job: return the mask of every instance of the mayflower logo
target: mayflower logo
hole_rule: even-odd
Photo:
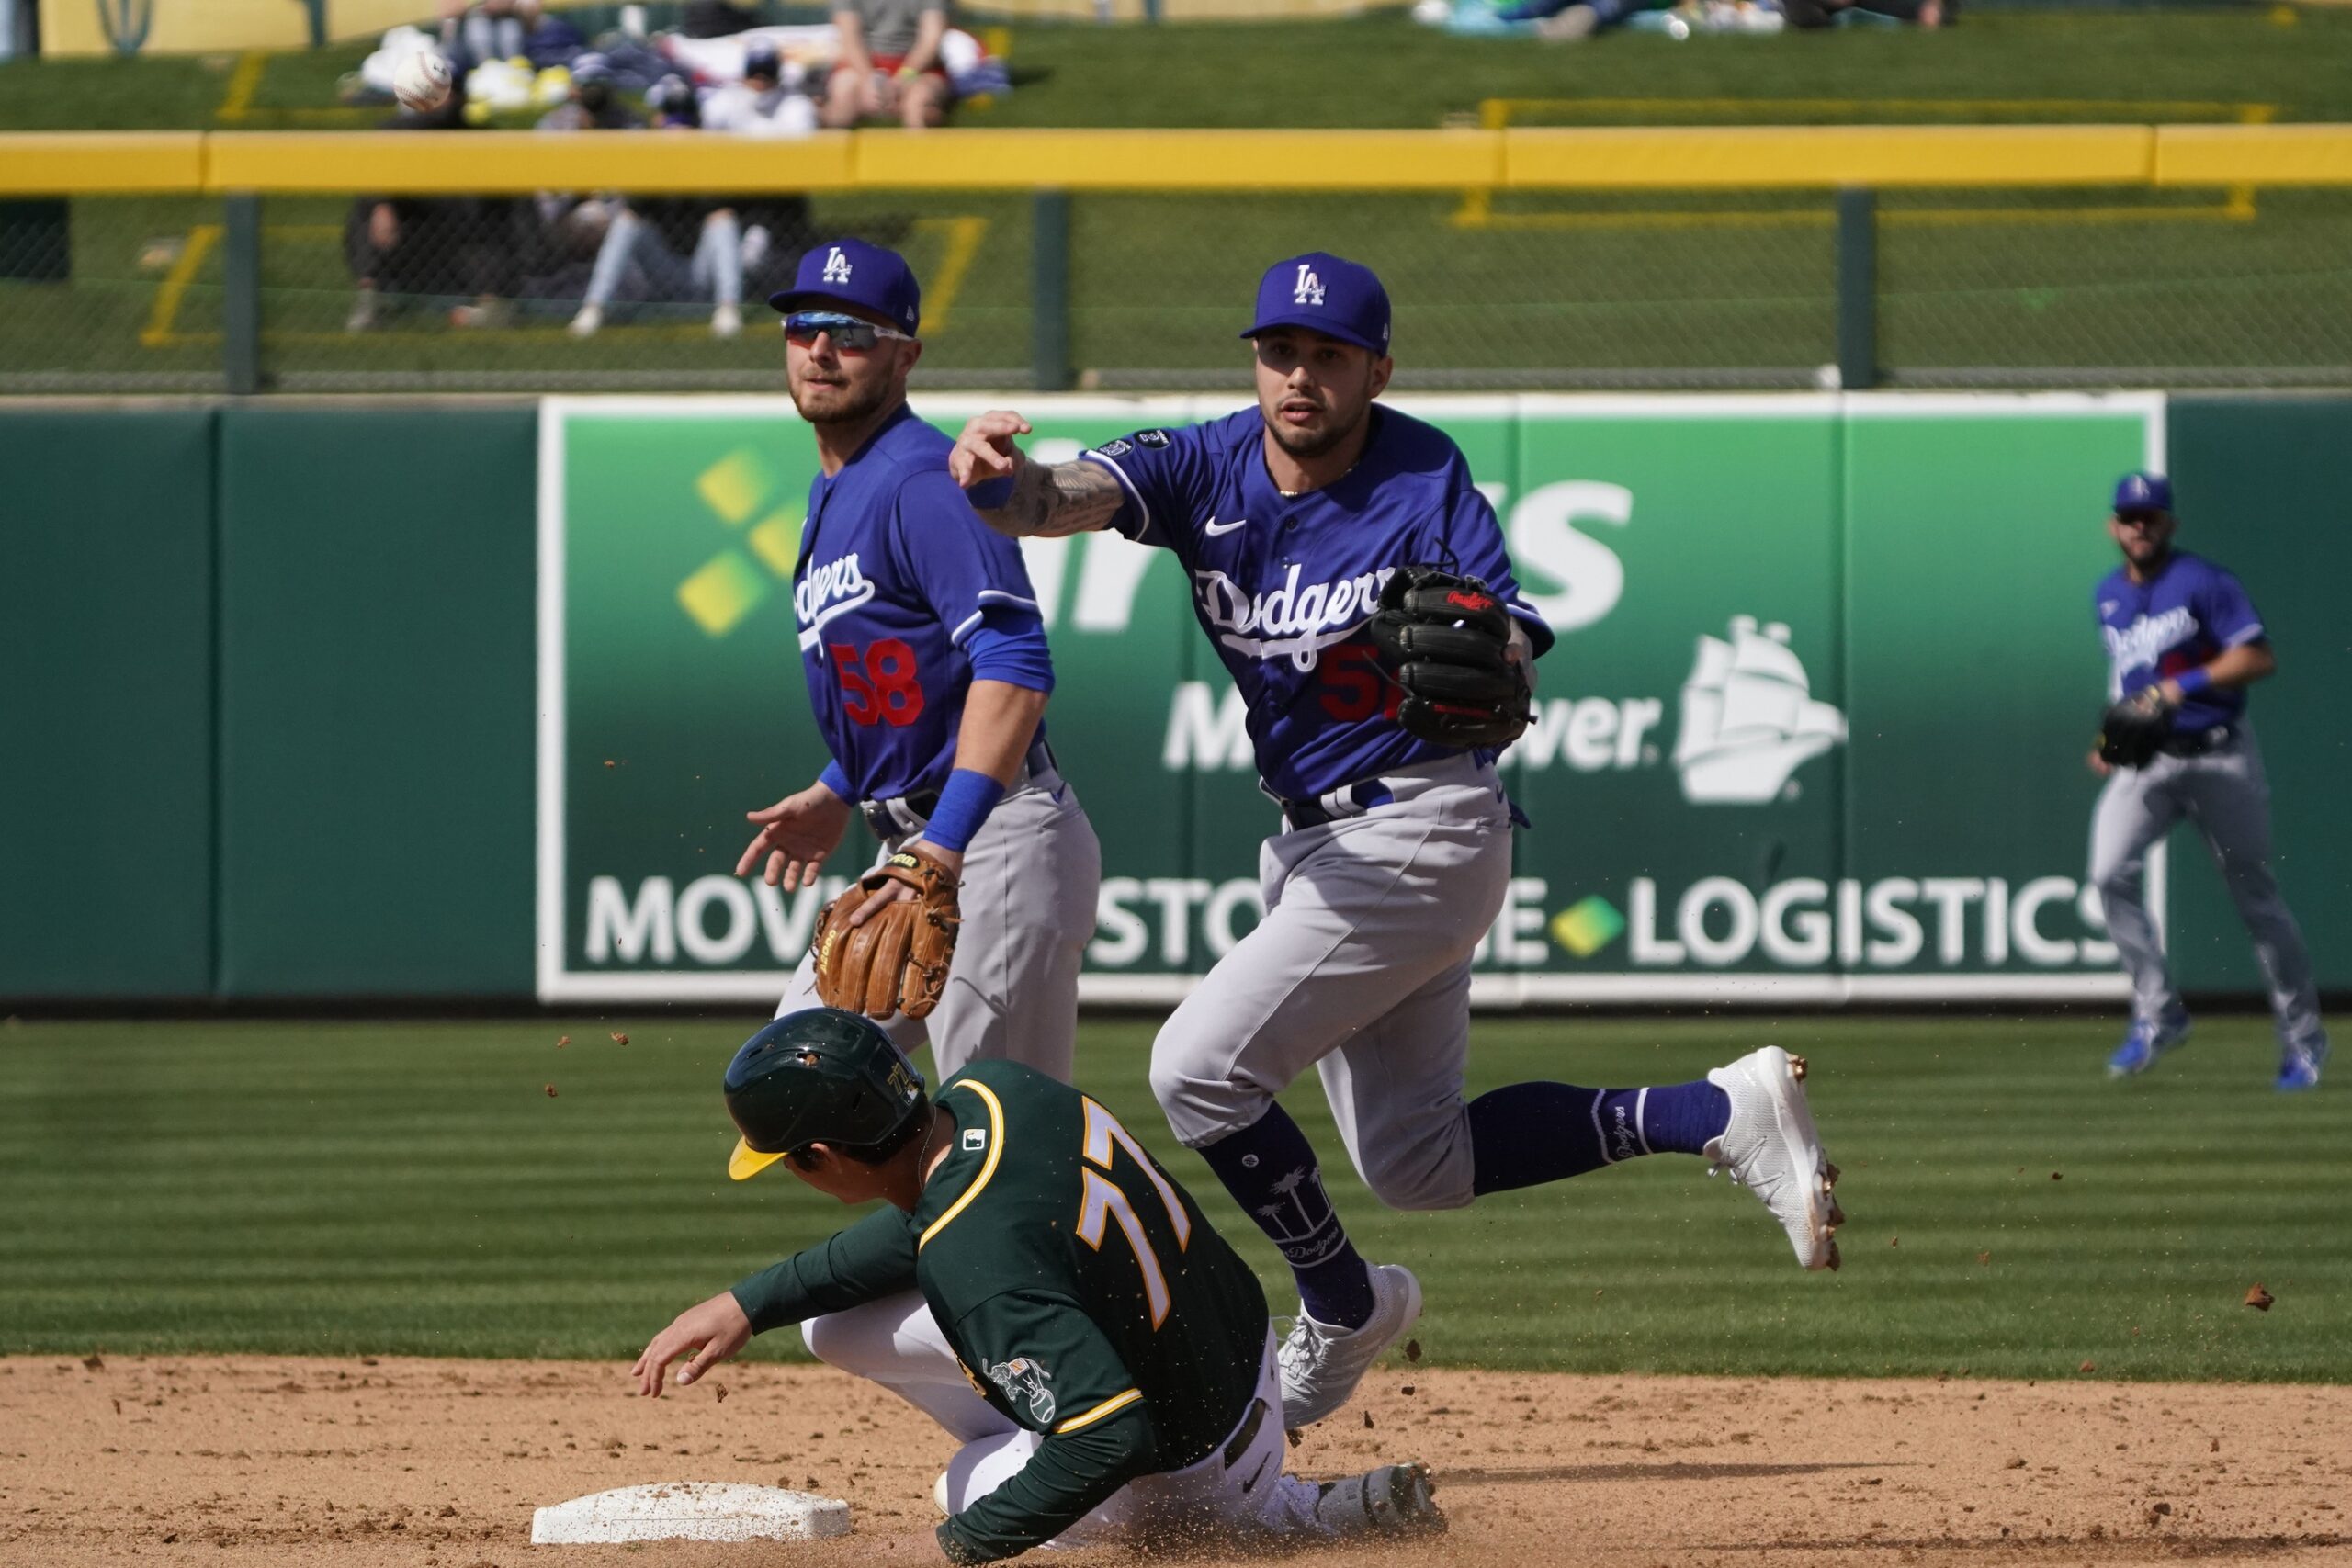
[[[1686,799],[1694,804],[1761,804],[1795,792],[1790,777],[1799,766],[1848,738],[1845,717],[1835,706],[1812,699],[1806,670],[1788,645],[1790,632],[1784,624],[1758,627],[1754,616],[1733,616],[1729,641],[1700,636],[1692,669],[1681,688],[1679,728],[1673,756]]]
[[[1026,1405],[1031,1417],[1041,1427],[1052,1424],[1057,1404],[1050,1385],[1050,1375],[1041,1363],[1024,1356],[989,1367],[988,1376],[1000,1389],[1009,1404]]]

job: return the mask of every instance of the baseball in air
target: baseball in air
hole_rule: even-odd
[[[418,113],[438,108],[448,99],[452,85],[452,71],[447,59],[437,51],[423,49],[403,59],[394,71],[393,94],[402,107]]]

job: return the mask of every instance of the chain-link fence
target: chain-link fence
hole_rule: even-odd
[[[1399,381],[1408,387],[1577,388],[1811,387],[1841,360],[1853,380],[1855,310],[1874,325],[1877,378],[1893,385],[2327,385],[2352,382],[2352,190],[2109,190],[1886,192],[1874,204],[1875,266],[1855,275],[1834,193],[1024,194],[957,191],[717,197],[93,196],[0,203],[0,391],[645,389],[775,388],[782,349],[763,300],[816,238],[852,232],[906,251],[925,287],[923,385],[1239,386],[1248,365],[1234,338],[1268,261],[1318,247],[1366,261],[1395,298]]]

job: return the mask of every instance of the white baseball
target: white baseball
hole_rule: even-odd
[[[446,57],[432,50],[421,50],[404,58],[395,69],[393,80],[394,96],[402,107],[418,113],[440,107],[449,96],[453,79],[450,66]]]

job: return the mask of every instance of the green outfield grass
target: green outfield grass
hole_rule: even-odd
[[[1758,1205],[1690,1159],[1661,1156],[1448,1214],[1388,1214],[1336,1165],[1332,1189],[1365,1252],[1419,1270],[1430,1306],[1418,1337],[1438,1363],[1584,1371],[2074,1377],[2086,1360],[2102,1378],[2342,1381],[2352,1377],[2352,1270],[2341,1206],[2352,1180],[2352,1103],[2339,1087],[2294,1100],[2270,1091],[2271,1047],[2259,1021],[2216,1019],[2157,1076],[2110,1087],[2098,1068],[2114,1031],[2105,1021],[1480,1021],[1472,1088],[1533,1075],[1612,1084],[1681,1079],[1765,1040],[1811,1055],[1815,1107],[1845,1176],[1844,1272],[1804,1276]],[[742,1022],[11,1023],[0,1043],[0,1352],[366,1352],[626,1359],[677,1309],[840,1224],[844,1214],[781,1175],[739,1187],[721,1169],[731,1139],[715,1088]],[[1272,1255],[1193,1155],[1173,1149],[1143,1080],[1150,1026],[1105,1021],[1084,1030],[1080,1074],[1187,1183],[1287,1305]],[[1340,1158],[1327,1112],[1311,1089],[1289,1100],[1321,1148]],[[2241,1304],[2256,1280],[2278,1298],[2267,1314]],[[797,1354],[787,1334],[753,1353]]]

